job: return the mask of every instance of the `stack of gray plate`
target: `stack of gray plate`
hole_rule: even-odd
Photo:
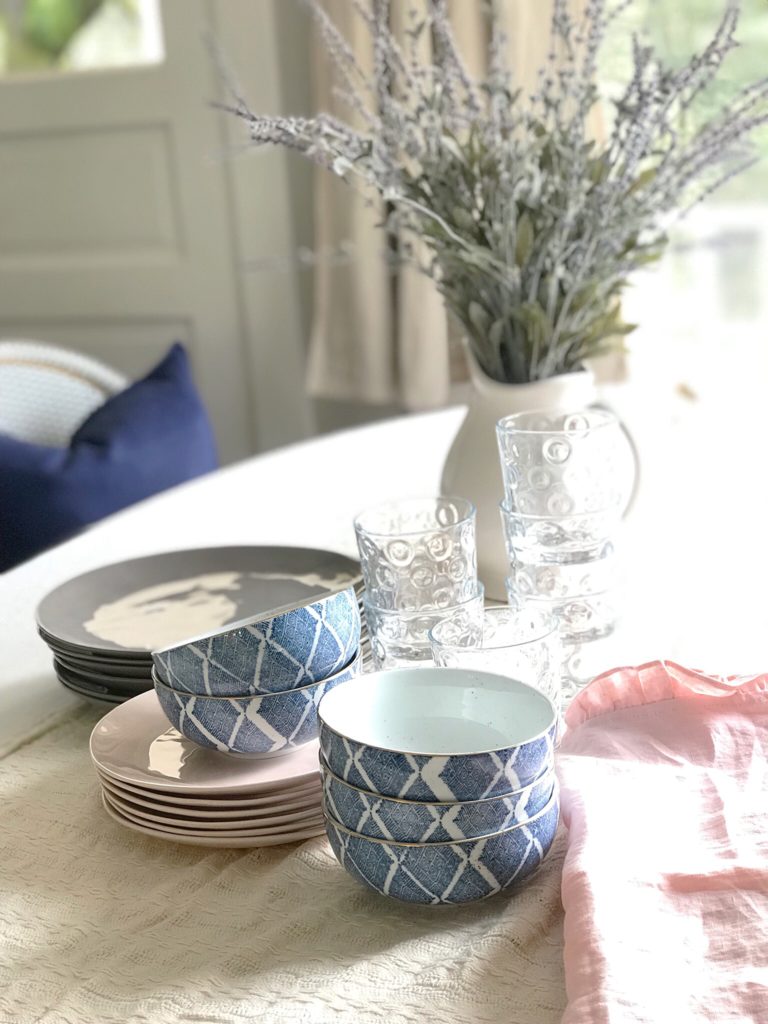
[[[309,603],[354,584],[359,595],[362,589],[359,563],[338,553],[312,549],[283,547],[224,547],[168,552],[102,567],[71,580],[51,592],[37,608],[37,622],[40,635],[53,652],[55,673],[62,685],[84,697],[116,705],[152,688],[152,650],[168,646],[186,638],[256,615],[264,617],[300,603]]]

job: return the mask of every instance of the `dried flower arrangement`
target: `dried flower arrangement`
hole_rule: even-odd
[[[478,82],[468,73],[452,31],[446,0],[432,0],[427,18],[414,14],[402,46],[389,27],[390,0],[351,0],[370,31],[374,55],[374,73],[368,78],[318,0],[308,0],[339,77],[338,92],[353,113],[349,123],[323,113],[311,118],[273,117],[253,113],[241,95],[227,109],[246,120],[252,143],[291,146],[339,176],[383,198],[398,257],[415,258],[414,238],[423,239],[432,257],[421,268],[435,279],[448,307],[463,325],[479,365],[493,379],[509,382],[537,380],[579,368],[585,359],[615,347],[632,327],[621,322],[619,297],[632,271],[662,255],[669,223],[754,161],[748,143],[755,129],[768,120],[768,77],[751,83],[698,125],[690,115],[698,98],[716,81],[725,58],[735,47],[740,0],[726,0],[723,16],[709,44],[679,69],[666,67],[652,47],[633,39],[632,72],[620,97],[607,101],[598,88],[598,57],[610,27],[633,0],[588,0],[579,20],[573,17],[567,0],[554,0],[549,51],[534,92],[526,96],[515,84],[496,3],[488,2],[489,44],[487,76]],[[604,142],[588,138],[587,121],[595,103],[613,111]],[[423,34],[431,36],[432,62],[419,58]]]

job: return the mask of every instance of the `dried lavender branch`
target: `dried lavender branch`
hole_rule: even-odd
[[[234,107],[213,103],[221,109],[228,109],[239,117],[251,118],[253,114],[248,105],[243,91],[238,83],[231,65],[225,55],[219,39],[210,31],[206,31],[203,37],[206,48],[217,72],[227,92],[234,102]]]
[[[322,5],[314,0],[305,0],[313,16],[344,90],[344,99],[374,129],[378,128],[378,119],[368,107],[361,90],[375,95],[375,91],[360,67],[349,44],[328,15]]]
[[[462,322],[482,369],[498,380],[529,380],[571,370],[630,328],[620,322],[618,300],[630,274],[662,253],[666,244],[665,226],[672,211],[686,212],[747,166],[746,144],[768,120],[768,77],[748,84],[697,127],[685,116],[719,78],[724,60],[737,47],[739,0],[724,0],[724,10],[709,42],[680,69],[667,68],[652,47],[634,40],[631,73],[613,108],[613,121],[606,141],[598,145],[587,137],[587,122],[596,98],[599,57],[612,25],[634,0],[588,0],[581,20],[573,20],[568,0],[554,0],[548,53],[532,96],[524,96],[509,65],[498,0],[488,0],[489,46],[486,78],[476,82],[468,73],[452,30],[446,0],[431,0],[425,19],[413,12],[402,44],[390,26],[390,0],[352,0],[371,37],[375,66],[370,80],[363,74],[349,46],[317,0],[305,0],[316,17],[339,78],[340,94],[362,118],[362,129],[322,113],[314,118],[280,118],[253,114],[239,98],[226,108],[247,123],[252,143],[290,146],[364,190],[374,188],[386,203],[386,228],[397,237],[395,253],[407,259],[420,249],[410,239],[422,239],[433,256],[422,269],[435,279],[449,309]],[[432,40],[432,57],[420,55]]]
[[[478,118],[481,112],[481,104],[477,86],[468,71],[457,45],[450,21],[446,0],[432,0],[435,14],[434,21],[434,29],[435,45],[438,52],[436,64],[442,71],[443,92],[449,103],[453,104],[460,99],[462,92],[470,122]]]
[[[735,34],[738,24],[740,11],[737,0],[728,0],[720,23],[712,39],[702,53],[692,58],[680,77],[678,88],[681,93],[688,87],[688,95],[681,100],[680,108],[681,112],[691,107],[696,98],[713,82],[726,56],[738,45],[735,39]]]

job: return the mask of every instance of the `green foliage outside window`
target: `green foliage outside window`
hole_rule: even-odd
[[[21,24],[23,37],[28,43],[51,57],[58,58],[76,31],[82,26],[101,4],[103,0],[29,0],[25,5]]]
[[[69,67],[68,53],[82,32],[95,25],[101,15],[118,12],[123,15],[129,25],[137,21],[136,0],[0,0],[0,70],[7,73],[28,72]],[[112,39],[105,42],[105,49],[112,49]]]

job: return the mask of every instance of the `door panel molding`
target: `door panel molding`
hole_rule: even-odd
[[[210,21],[207,0],[163,0],[162,11],[166,56],[164,64],[0,79],[0,304],[2,333],[29,336],[82,348],[130,374],[141,373],[160,357],[181,328],[192,355],[198,383],[212,417],[224,460],[245,456],[261,443],[252,428],[245,324],[241,307],[238,258],[226,168],[211,156],[222,152],[221,125],[208,103],[216,88],[215,74],[200,31]]]

